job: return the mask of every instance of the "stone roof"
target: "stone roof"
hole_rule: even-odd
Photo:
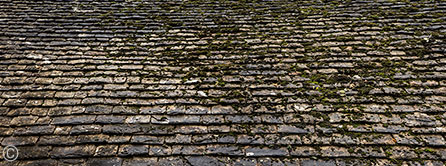
[[[38,1],[0,0],[0,143],[2,148],[12,144],[19,149],[18,160],[7,162],[1,154],[0,165],[231,165],[444,165],[446,161],[446,56],[445,52],[446,14],[446,2],[438,0],[411,1],[407,0],[287,1],[279,0],[233,1],[198,0],[150,1],[143,0],[109,1],[78,0]]]

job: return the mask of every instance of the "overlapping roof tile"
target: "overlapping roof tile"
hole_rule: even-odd
[[[40,1],[0,0],[0,142],[3,149],[10,144],[18,148],[19,155],[16,161],[6,161],[2,154],[0,165],[234,165],[444,165],[446,160],[446,42],[446,2],[429,0],[414,1],[402,0],[295,1],[269,0],[242,1],[204,0],[147,1],[143,0],[110,1],[74,0]]]

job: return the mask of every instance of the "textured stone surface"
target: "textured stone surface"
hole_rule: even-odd
[[[192,1],[142,0],[96,1],[86,0],[64,1],[43,1],[3,0],[0,4],[0,141],[2,148],[8,145],[15,145],[21,152],[17,162],[0,161],[0,165],[255,165],[444,165],[446,160],[446,73],[445,15],[446,5],[444,1],[363,0],[335,1],[292,1],[278,0],[242,1],[196,0]]]

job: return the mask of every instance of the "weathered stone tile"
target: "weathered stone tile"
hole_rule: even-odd
[[[320,152],[314,148],[313,147],[303,146],[298,146],[294,148],[290,151],[290,155],[295,156],[309,157],[314,156],[320,156]]]
[[[215,145],[208,145],[206,148],[206,154],[215,155],[239,156],[243,156],[244,154],[243,150],[239,147],[235,146]]]
[[[391,136],[393,135],[387,134],[361,134],[359,137],[360,142],[361,144],[372,145],[392,145],[398,142]]]
[[[121,106],[116,106],[114,107],[113,108],[112,113],[119,114],[137,114],[139,112],[139,108],[135,107]]]
[[[159,115],[155,115],[153,116],[152,117],[152,123],[157,124],[193,124],[200,123],[200,116],[192,115],[174,116],[167,116]]]
[[[50,156],[56,158],[64,158],[79,157],[92,156],[94,153],[96,149],[97,148],[93,145],[75,145],[77,146],[58,147],[53,147],[52,151],[50,152]]]
[[[126,143],[130,142],[131,137],[129,136],[109,136],[109,140],[108,138],[107,143]]]
[[[207,107],[195,105],[194,106],[186,107],[185,114],[209,114],[211,111],[211,109]]]
[[[193,125],[191,126],[180,126],[176,127],[174,131],[172,131],[173,133],[184,134],[203,134],[207,133],[208,129],[207,131],[207,126],[203,126]]]
[[[40,145],[74,145],[76,141],[76,137],[74,136],[68,136],[52,135],[48,135],[46,136],[41,136],[38,141],[37,144]]]
[[[237,138],[237,143],[240,144],[264,144],[264,138],[259,135],[252,135],[254,136],[248,135],[238,135]]]
[[[333,160],[317,160],[309,159],[307,160],[302,160],[300,164],[303,166],[314,166],[318,165],[323,166],[321,165],[326,166],[336,166],[336,162]]]
[[[150,145],[152,146],[149,146],[149,155],[152,156],[167,156],[172,154],[172,150],[171,147],[167,146],[154,145]]]
[[[89,124],[94,122],[96,117],[97,116],[91,115],[81,115],[77,116],[66,116],[54,117],[52,122],[50,123],[53,124],[59,125],[62,124],[68,124],[72,125],[77,124]]]
[[[95,105],[93,106],[88,106],[83,109],[85,109],[84,113],[91,114],[109,114],[111,113],[113,108],[112,106],[100,105]]]
[[[83,98],[81,103],[84,104],[102,104],[104,103],[104,99],[102,98],[85,98],[84,100]]]
[[[256,156],[254,157],[267,156],[288,156],[289,154],[287,149],[283,148],[248,148],[244,151],[246,151],[246,156],[249,157]]]
[[[140,113],[143,114],[162,114],[166,112],[166,111],[165,107],[158,106],[155,106],[151,107],[143,107],[140,109]]]
[[[11,125],[21,126],[24,125],[31,125],[35,123],[37,121],[38,117],[36,116],[17,116],[19,117],[15,117],[8,123]]]
[[[212,114],[231,114],[236,113],[236,109],[235,111],[232,107],[226,106],[214,106],[213,108],[212,106],[211,113]]]
[[[131,143],[154,144],[164,144],[164,137],[160,136],[156,136],[140,135],[135,135],[134,137],[133,135],[130,141]]]
[[[113,83],[113,79],[110,77],[92,77],[89,79],[89,83]]]
[[[437,146],[442,146],[446,145],[446,142],[443,136],[439,135],[423,135],[417,138],[421,138],[426,144],[426,145]]]
[[[202,124],[220,124],[225,123],[225,119],[223,115],[202,115],[200,120]]]
[[[158,163],[160,166],[177,165],[187,165],[187,161],[186,161],[183,159],[176,157],[163,157],[158,159]]]
[[[235,158],[234,165],[241,165],[252,166],[256,166],[257,164],[257,159],[255,158],[237,158],[236,160]]]
[[[125,133],[129,134],[132,133],[136,133],[140,131],[141,131],[141,127],[137,125],[129,125],[121,124],[118,124],[114,125],[104,125],[102,128],[102,132],[108,134],[121,134]]]
[[[32,126],[21,128],[17,128],[14,130],[14,134],[17,135],[41,135],[52,134],[55,129],[55,126],[49,125],[44,125],[40,126]]]
[[[349,157],[350,155],[346,148],[341,147],[327,146],[323,146],[325,147],[321,147],[321,151],[320,152],[322,157]]]
[[[112,91],[119,90],[124,90],[128,88],[128,85],[124,84],[105,84],[103,89],[106,90],[114,90]]]
[[[96,134],[101,132],[101,126],[97,125],[76,125],[71,128],[70,134],[75,134],[73,135],[82,134]]]
[[[160,165],[162,164],[158,162],[158,158],[154,157],[147,158],[145,157],[143,158],[139,157],[136,157],[132,158],[127,158],[123,160],[122,166],[140,166],[155,165],[160,164]],[[171,162],[169,163],[173,164],[176,162]],[[167,161],[166,163],[168,163]]]
[[[392,155],[389,157],[393,158],[400,159],[413,159],[418,158],[418,154],[415,153],[411,148],[407,147],[398,146],[396,147],[392,147],[389,149],[385,149],[385,151],[386,153]]]
[[[7,137],[2,140],[1,144],[4,146],[12,145],[16,146],[23,145],[33,145],[37,142],[38,138],[37,136],[15,136],[11,137]]]
[[[115,165],[117,166],[122,164],[123,160],[122,158],[118,158],[114,157],[116,158],[95,158],[87,159],[89,160],[85,163],[88,165],[111,165],[115,166]]]
[[[65,105],[70,106],[75,105],[79,105],[81,103],[81,99],[61,99],[59,100],[57,105],[63,106]]]
[[[25,166],[38,165],[43,165],[54,166],[58,165],[58,164],[57,160],[51,159],[38,159],[40,160],[35,160],[25,161],[22,163],[20,163],[21,166]]]
[[[126,116],[118,115],[98,115],[95,120],[95,123],[104,124],[108,124],[123,123],[125,122]]]
[[[71,114],[73,109],[71,108],[73,107],[64,106],[66,107],[53,107],[49,109],[48,114],[50,116],[56,116],[65,115],[69,115]]]
[[[51,147],[47,146],[37,146],[39,147],[33,146],[20,146],[22,147],[18,147],[19,155],[18,159],[29,159],[48,158],[49,156],[49,152],[51,151]]]
[[[27,102],[27,100],[25,99],[7,99],[3,104],[3,106],[9,106],[16,107],[25,106]]]
[[[271,137],[278,139],[273,143],[284,145],[289,145],[302,144],[302,143],[301,139],[299,135],[289,135],[283,136],[271,135]],[[267,137],[266,139],[268,139]]]
[[[188,164],[189,162],[192,166],[209,165],[222,166],[227,165],[219,160],[213,157],[207,156],[192,156],[187,158]]]
[[[278,128],[278,132],[281,133],[299,134],[303,134],[310,133],[306,130],[301,128],[295,127],[297,126],[284,125],[280,125]]]
[[[54,84],[69,84],[73,82],[74,80],[74,78],[64,77],[57,77],[51,82]]]
[[[225,117],[226,121],[230,123],[259,123],[261,122],[261,118],[256,116],[242,115],[228,115],[226,116]]]
[[[202,155],[205,151],[206,147],[204,146],[185,145],[184,145],[173,145],[172,148],[172,154],[175,155]]]
[[[22,94],[21,97],[22,98],[50,98],[54,96],[55,94],[55,92],[53,91],[30,91],[32,92],[27,92]],[[55,97],[57,97],[56,95]]]
[[[54,97],[59,98],[70,98],[74,97],[75,93],[74,92],[70,92],[60,91],[55,93]]]
[[[120,146],[118,154],[120,156],[129,156],[144,155],[148,155],[148,146],[146,145],[123,145],[121,146]]]
[[[190,135],[186,135],[176,134],[178,135],[170,136],[166,137],[165,142],[165,143],[176,144],[190,144],[191,142],[191,137]]]

